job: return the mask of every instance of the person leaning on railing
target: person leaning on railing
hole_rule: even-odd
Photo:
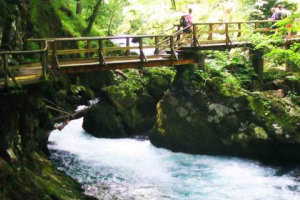
[[[274,7],[272,7],[271,10],[272,15],[271,16],[269,19],[270,20],[276,20],[276,8]]]

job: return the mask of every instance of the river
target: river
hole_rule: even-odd
[[[100,139],[89,135],[82,128],[83,118],[71,121],[62,131],[55,130],[50,134],[48,147],[51,153],[50,158],[57,168],[63,171],[74,178],[82,184],[86,193],[100,199],[110,200],[111,199],[134,200],[206,200],[300,200],[300,182],[293,177],[293,171],[285,170],[280,167],[274,167],[266,166],[256,161],[232,157],[216,156],[194,155],[173,152],[153,146],[148,140],[134,139]]]

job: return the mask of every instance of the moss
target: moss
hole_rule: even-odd
[[[88,132],[92,134],[97,137],[107,137],[111,138],[124,137],[126,136],[126,131],[122,119],[115,109],[110,103],[103,99],[98,103],[90,109],[84,118],[83,124],[83,128]]]
[[[124,79],[116,76],[117,83],[116,84],[103,87],[102,90],[106,97],[96,105],[97,108],[93,109],[84,120],[84,128],[93,135],[100,137],[123,137],[134,134],[141,134],[145,133],[151,129],[155,122],[156,106],[157,103],[169,86],[174,76],[174,71],[166,68],[160,70],[155,68],[151,69],[134,70],[132,69],[124,70],[124,72],[128,78]],[[101,118],[101,113],[107,113],[110,120],[106,120]],[[109,129],[112,125],[108,123],[113,123],[117,130]],[[101,121],[97,120],[93,118],[103,119]],[[106,109],[103,104],[107,105]],[[116,119],[112,117],[116,115]]]
[[[42,3],[38,0],[30,0],[29,7],[30,18],[32,25],[32,31],[36,37],[53,37],[57,36],[62,35],[61,23],[58,16],[56,11],[51,1],[47,0],[45,1],[47,2]]]
[[[231,140],[239,144],[247,145],[246,144],[250,141],[250,137],[245,133],[244,132],[236,134],[235,134],[231,136]]]
[[[58,116],[60,113],[49,111],[47,104],[59,108],[65,109],[69,106],[73,111],[73,102],[80,102],[83,97],[89,90],[88,88],[79,86],[72,86],[73,92],[68,84],[62,86],[55,82],[42,82],[37,85],[29,85],[21,89],[12,90],[8,93],[2,94],[0,103],[4,106],[0,113],[1,122],[0,133],[0,199],[18,200],[29,199],[37,200],[44,199],[88,199],[89,197],[84,196],[79,184],[75,181],[54,168],[42,151],[48,152],[46,145],[47,143],[48,131],[53,128],[53,116]],[[72,99],[77,95],[76,100]]]
[[[191,68],[182,71],[178,71],[171,86],[157,106],[157,113],[156,124],[151,133],[150,138],[151,142],[155,145],[177,151],[181,151],[189,153],[225,154],[264,159],[277,159],[286,162],[299,162],[299,153],[295,153],[299,144],[300,120],[300,108],[291,101],[290,97],[283,97],[275,91],[268,91],[252,92],[243,87],[239,79],[226,71],[222,70],[215,70],[210,73],[195,69]]]
[[[292,103],[288,98],[281,98],[265,93],[261,93],[257,92],[252,95],[248,95],[249,104],[251,108],[260,119],[265,121],[269,131],[273,133],[281,135],[281,133],[277,131],[274,127],[278,126],[282,127],[284,133],[289,134],[295,135],[295,134],[299,128],[297,124],[300,119],[300,108]]]
[[[37,200],[44,199],[89,199],[81,194],[80,185],[70,178],[66,176],[62,173],[56,170],[46,157],[42,152],[31,152],[31,155],[27,159],[23,161],[21,168],[17,168],[12,166],[0,158],[0,172],[1,179],[0,183],[1,187],[0,192],[0,199],[12,199],[16,200],[29,199]]]
[[[258,126],[254,128],[254,130],[253,134],[254,138],[261,139],[265,140],[268,139],[268,135],[265,130],[261,127],[258,127]]]

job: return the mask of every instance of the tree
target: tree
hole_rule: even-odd
[[[98,14],[99,8],[100,10],[101,5],[103,2],[103,0],[98,0],[96,4],[93,9],[93,11],[91,15],[88,19],[88,25],[85,31],[85,34],[89,34],[91,31],[93,25],[95,21]]]
[[[82,13],[82,4],[81,0],[76,0],[76,14],[81,15]]]
[[[177,10],[176,4],[176,0],[171,0],[172,8],[175,10]]]

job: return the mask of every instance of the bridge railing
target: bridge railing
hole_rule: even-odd
[[[152,58],[160,57],[163,55],[157,55],[163,50],[172,49],[172,46],[170,36],[161,34],[159,35],[149,35],[127,36],[119,36],[97,37],[88,37],[66,38],[47,38],[42,40],[48,40],[49,46],[49,56],[52,62],[52,66],[59,68],[60,66],[64,66],[70,64],[69,60],[73,62],[77,59],[79,63],[81,59],[85,62],[99,62],[100,65],[105,65],[107,62],[133,60],[137,60],[141,62],[146,62]],[[40,39],[31,39],[27,41],[40,41]],[[173,55],[165,52],[166,57]],[[121,45],[117,44],[121,42]],[[145,52],[145,51],[147,51],[147,56]]]
[[[48,43],[46,40],[42,40],[37,43],[40,47],[40,49],[38,50],[34,50],[14,51],[4,51],[0,52],[1,60],[2,58],[1,66],[2,76],[4,80],[4,87],[8,87],[10,80],[13,81],[16,86],[20,86],[19,85],[16,78],[15,77],[15,72],[12,72],[12,69],[17,70],[21,70],[21,69],[20,65],[11,67],[12,64],[9,63],[9,57],[12,56],[19,56],[32,55],[30,56],[38,55],[40,61],[39,62],[40,66],[42,66],[41,75],[41,76],[45,78],[46,77],[46,73],[48,66],[47,61],[48,47]],[[33,63],[29,63],[30,66]]]
[[[183,28],[176,24],[162,33],[157,35],[120,36],[96,37],[53,38],[33,39],[25,40],[28,42],[34,42],[39,44],[40,48],[39,50],[4,52],[0,52],[2,59],[2,65],[5,85],[10,80],[14,81],[16,85],[17,82],[10,70],[12,68],[8,63],[8,57],[12,55],[40,55],[40,60],[30,65],[39,68],[43,77],[46,77],[47,69],[50,63],[52,68],[56,68],[88,64],[98,64],[105,67],[107,63],[126,62],[139,62],[144,63],[155,58],[173,60],[178,60],[177,50],[185,46],[190,46],[195,47],[203,45],[210,45],[221,43],[228,45],[242,37],[245,30],[251,30],[254,32],[267,32],[271,33],[275,31],[271,26],[277,21],[264,20],[260,21],[228,22],[217,22],[195,23],[188,27]],[[300,20],[297,19],[293,21],[298,24]],[[21,70],[22,66],[16,66],[16,68]],[[186,33],[189,28],[192,33]],[[294,35],[293,37],[300,37],[300,35]],[[121,45],[116,43],[122,43]]]
[[[252,21],[230,22],[213,22],[197,23],[193,23],[191,27],[191,34],[193,38],[192,46],[211,44],[224,43],[228,45],[229,44],[234,41],[238,41],[239,39],[246,30],[256,32],[267,32],[271,33],[276,31],[276,29],[272,27],[277,21],[273,20],[256,20]],[[182,30],[181,26],[178,24],[176,24],[177,30]],[[292,23],[299,23],[300,19],[295,19]],[[291,38],[296,37],[300,37],[300,35],[297,34],[290,36]],[[177,37],[180,38],[180,36]]]

